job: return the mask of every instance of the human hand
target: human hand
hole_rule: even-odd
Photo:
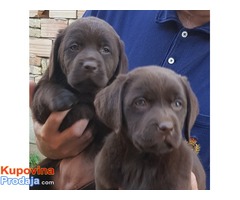
[[[33,124],[34,130],[36,137],[36,143],[41,153],[47,157],[53,159],[61,159],[74,156],[78,154],[88,146],[91,142],[93,138],[90,130],[85,130],[87,126],[89,121],[87,119],[83,119],[76,122],[70,127],[66,129],[60,133],[58,129],[62,121],[69,111],[70,110],[59,112],[52,112],[43,126],[33,119]],[[30,81],[30,85],[29,91],[30,89],[29,103],[31,108],[34,90],[36,85],[33,81]]]
[[[192,172],[191,173],[191,182],[192,190],[198,190],[198,186],[195,174]]]

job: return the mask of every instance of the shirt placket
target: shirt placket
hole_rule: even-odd
[[[169,47],[168,53],[166,55],[163,63],[162,66],[167,67],[176,71],[176,72],[181,71],[181,67],[183,66],[179,66],[178,63],[181,53],[179,50],[179,45],[182,45],[182,48],[184,48],[184,42],[187,42],[187,40],[189,36],[189,30],[185,29],[186,28],[181,28],[178,32],[176,36],[173,40]]]

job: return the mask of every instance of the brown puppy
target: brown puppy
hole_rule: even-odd
[[[115,133],[108,136],[104,145],[95,160],[95,180],[97,189],[185,189],[191,189],[191,170],[196,176],[199,189],[205,189],[205,173],[200,161],[196,154],[182,137],[182,130],[188,141],[191,128],[198,113],[198,103],[196,97],[192,91],[186,78],[179,75],[168,69],[157,66],[147,66],[138,68],[125,75],[121,75],[109,86],[99,92],[96,97],[95,102],[96,112],[105,124],[113,129]]]
[[[37,85],[33,100],[32,109],[33,117],[42,124],[45,123],[51,112],[57,111],[61,111],[72,108],[67,115],[59,128],[60,132],[72,125],[75,121],[85,118],[91,120],[87,128],[91,129],[94,137],[92,144],[83,152],[84,157],[92,163],[95,156],[101,147],[103,142],[103,138],[111,131],[97,119],[93,103],[95,95],[98,91],[111,83],[116,77],[119,74],[127,71],[127,60],[124,49],[124,45],[115,31],[109,24],[95,17],[87,17],[76,20],[65,29],[59,32],[56,38],[51,54],[49,67]],[[79,189],[77,184],[71,183],[72,179],[77,179],[76,171],[71,175],[70,171],[74,169],[74,165],[79,162],[77,158],[66,159],[59,161],[48,159],[41,164],[42,167],[55,167],[55,187],[41,186],[32,187],[31,189]],[[63,165],[68,166],[64,175],[59,176],[57,167]],[[40,176],[41,180],[45,177]]]

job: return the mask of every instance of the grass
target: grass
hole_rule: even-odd
[[[36,164],[37,166],[40,161],[41,160],[39,156],[35,153],[31,153],[30,156],[29,160],[29,164],[30,168],[32,168],[36,167]]]

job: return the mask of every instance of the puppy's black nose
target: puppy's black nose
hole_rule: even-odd
[[[171,132],[173,129],[173,123],[170,121],[164,121],[162,122],[158,125],[158,126],[161,131],[165,133]]]
[[[85,61],[83,64],[83,69],[87,71],[92,72],[97,70],[97,63],[94,61]]]

